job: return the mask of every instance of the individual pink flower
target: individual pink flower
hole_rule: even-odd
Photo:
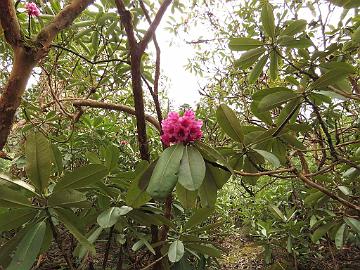
[[[128,141],[124,140],[120,141],[120,144],[123,145],[127,145],[128,143]]]
[[[25,7],[29,16],[31,17],[32,16],[38,17],[40,15],[40,11],[35,3],[31,2],[27,2],[29,3],[26,3]]]
[[[201,129],[202,125],[202,121],[195,119],[195,113],[191,110],[186,110],[182,116],[175,112],[170,112],[165,120],[162,121],[162,128],[163,134],[161,138],[164,144],[168,146],[171,144],[185,143],[194,142],[202,137],[202,133]]]

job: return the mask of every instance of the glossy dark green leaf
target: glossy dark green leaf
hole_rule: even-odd
[[[34,186],[41,192],[43,192],[47,189],[49,181],[51,170],[51,163],[53,159],[53,154],[48,141],[41,133],[37,133],[33,132],[35,133],[30,133],[27,137],[25,145],[26,167],[26,172],[28,177]]]
[[[177,144],[165,149],[163,153],[161,154],[152,174],[149,184],[146,190],[148,194],[154,198],[164,198],[171,193],[176,184],[178,180],[178,175],[180,164],[184,149],[185,148],[183,144]]]
[[[277,107],[298,97],[298,95],[293,91],[289,89],[281,87],[277,87],[279,88],[273,88],[261,90],[262,92],[262,96],[259,100],[258,98],[257,108],[259,112],[264,112],[272,109]]]
[[[275,36],[275,20],[273,12],[273,8],[271,4],[266,1],[263,5],[261,12],[261,19],[262,25],[265,31],[265,32],[269,37],[274,38]]]
[[[184,208],[189,209],[194,208],[196,203],[197,195],[198,192],[196,191],[191,191],[185,188],[181,185],[178,183],[176,186],[176,193],[177,197]]]
[[[73,219],[77,218],[79,217],[72,217],[72,215],[67,215],[66,212],[65,212],[60,209],[54,209],[54,211],[57,215],[60,222],[64,224],[65,226],[69,231],[79,242],[79,243],[91,252],[91,254],[95,254],[95,249],[94,247],[88,240],[79,230],[77,223],[77,221]]]
[[[97,222],[101,228],[109,228],[113,226],[119,220],[120,216],[121,216],[125,215],[131,211],[132,211],[132,208],[128,206],[122,206],[120,207],[112,207],[104,211],[98,216],[97,221]]]
[[[187,243],[187,248],[188,248],[195,251],[201,253],[199,254],[204,254],[212,257],[216,257],[216,258],[221,256],[221,251],[216,248],[212,246],[208,245],[199,244],[195,243],[189,243],[188,245]]]
[[[231,38],[229,43],[229,47],[231,50],[238,51],[244,51],[256,48],[261,46],[264,45],[263,42],[260,41],[255,39],[249,38],[242,37],[238,38]]]
[[[242,69],[246,69],[253,65],[265,52],[266,51],[265,48],[255,48],[257,49],[252,49],[242,54],[240,58],[239,59],[235,61],[235,67],[241,68]]]
[[[335,237],[335,244],[337,249],[342,249],[344,242],[344,236],[346,225],[345,223],[341,225],[337,231]]]
[[[0,187],[0,207],[13,208],[25,208],[32,207],[32,206],[29,200],[20,193],[6,187]]]
[[[332,227],[336,225],[335,223],[331,222],[330,222],[326,224],[321,226],[316,230],[315,231],[311,236],[311,240],[315,243],[329,231]]]
[[[18,191],[22,194],[28,197],[36,196],[35,189],[34,187],[24,181],[16,179],[14,179],[6,174],[0,173],[0,189],[2,185],[3,186],[7,187],[13,190]]]
[[[200,202],[202,206],[202,207],[206,207],[211,208],[215,205],[217,197],[217,191],[218,189],[215,180],[214,180],[212,175],[210,174],[208,170],[206,170],[205,178],[204,179],[203,183],[199,189],[198,193],[200,198]]]
[[[265,65],[268,59],[268,55],[264,55],[256,64],[253,69],[250,73],[248,77],[249,83],[252,84],[256,82],[262,72]]]
[[[283,36],[279,39],[278,43],[281,47],[282,46],[289,48],[295,48],[300,49],[307,48],[313,45],[312,41],[310,39],[306,38],[295,38],[288,36]]]
[[[108,170],[105,166],[98,164],[91,164],[76,169],[71,172],[67,173],[61,178],[60,178],[55,186],[54,190],[56,191],[86,187],[91,185],[101,180],[108,174]]]
[[[62,159],[62,155],[59,149],[56,145],[52,144],[51,143],[51,148],[53,157],[53,161],[57,171],[58,172],[60,173],[64,171],[63,161]]]
[[[171,243],[169,248],[168,255],[169,261],[174,263],[180,261],[182,258],[185,252],[184,245],[181,240],[175,240],[175,241]]]
[[[45,233],[46,228],[46,224],[43,220],[43,222],[38,223],[31,227],[27,232],[19,243],[17,247],[14,255],[10,264],[7,268],[7,270],[27,270],[31,268],[34,262],[40,251]]]
[[[203,158],[199,151],[195,147],[191,146],[185,146],[180,164],[178,176],[178,181],[182,186],[191,191],[197,190],[201,185],[205,176],[205,163]]]
[[[252,149],[262,156],[274,166],[274,168],[278,168],[280,166],[280,162],[278,158],[273,154],[267,151],[262,150],[258,149]]]
[[[224,132],[235,141],[242,143],[244,139],[244,135],[241,128],[240,122],[233,110],[228,107],[227,105],[223,104],[221,104],[218,108],[216,112],[216,115],[218,123]]]
[[[333,84],[334,84],[343,79],[348,75],[351,73],[348,69],[339,68],[337,69],[332,69],[323,75],[313,83],[311,84],[311,88],[314,89],[321,89]]]
[[[283,36],[293,36],[304,31],[306,27],[307,23],[307,21],[305,20],[293,20],[289,22],[286,28],[282,31],[280,35]]]
[[[360,221],[354,218],[350,217],[345,217],[344,220],[359,236],[360,234]]]
[[[67,208],[65,207],[72,208],[86,208],[91,207],[90,203],[87,199],[84,193],[74,190],[66,190],[64,191],[56,192],[50,195],[48,199],[48,202],[49,206],[54,207],[62,207]]]
[[[190,229],[196,226],[201,224],[203,222],[214,212],[214,208],[201,208],[197,210],[196,210],[194,214],[192,215],[184,226],[184,229]]]
[[[0,214],[0,232],[5,231],[6,231],[17,228],[21,226],[31,220],[36,214],[36,210],[34,209],[10,209],[5,212]]]
[[[277,79],[278,75],[278,57],[279,57],[276,51],[272,50],[270,53],[270,79],[274,81],[275,80]]]

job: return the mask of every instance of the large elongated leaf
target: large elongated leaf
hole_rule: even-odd
[[[100,235],[103,231],[103,228],[99,227],[100,228],[95,228],[95,229],[91,231],[86,235],[89,242],[92,244],[98,239]],[[74,251],[74,255],[80,258],[81,259],[85,256],[88,251],[86,248],[79,243],[75,250]]]
[[[27,136],[25,145],[26,167],[27,176],[36,188],[41,192],[43,192],[47,189],[49,181],[51,170],[51,162],[53,158],[53,154],[48,141],[41,133],[32,133]]]
[[[213,257],[219,257],[221,256],[221,252],[216,248],[212,246],[208,245],[199,244],[195,243],[194,244],[190,243],[192,244],[187,244],[187,247],[192,250],[199,252],[199,253],[207,255]]]
[[[112,207],[104,211],[98,216],[97,221],[101,228],[109,228],[116,224],[116,223],[120,217],[121,216],[125,215],[131,211],[133,209],[130,207],[126,206],[123,206],[119,207]]]
[[[290,22],[289,22],[287,27],[282,31],[280,35],[283,36],[293,36],[304,31],[306,27],[307,23],[307,21],[305,20],[294,20]]]
[[[134,208],[138,208],[146,203],[151,200],[151,196],[147,193],[145,192],[146,186],[142,187],[140,187],[142,180],[145,180],[142,182],[148,182],[148,179],[150,179],[156,163],[149,164],[147,161],[141,161],[136,167],[135,173],[135,177],[130,186],[126,195],[126,199],[125,200],[126,204]]]
[[[80,243],[83,246],[93,254],[95,254],[95,249],[94,247],[88,240],[79,230],[75,220],[71,219],[72,216],[67,215],[63,210],[59,209],[54,209],[54,211],[57,215],[60,222],[61,221],[69,231]]]
[[[181,240],[176,240],[170,245],[169,249],[168,254],[169,261],[174,263],[180,261],[184,254],[184,245]]]
[[[66,173],[63,177],[59,179],[58,183],[55,186],[54,190],[57,191],[69,189],[74,189],[89,186],[94,183],[101,180],[108,174],[108,170],[105,166],[98,164],[89,164],[91,165],[84,166],[76,169],[70,173]]]
[[[312,41],[310,39],[306,38],[295,38],[287,36],[284,36],[279,39],[279,45],[282,46],[289,48],[297,48],[299,49],[303,48],[307,48],[313,45]]]
[[[6,231],[17,228],[24,224],[30,220],[35,216],[36,212],[36,210],[32,209],[12,209],[0,214],[0,232],[2,231]]]
[[[32,207],[32,206],[29,200],[20,193],[6,187],[0,187],[0,207],[13,208],[23,208]]]
[[[343,247],[344,241],[344,234],[346,226],[345,222],[344,224],[341,225],[337,231],[335,237],[335,242],[337,249],[341,249]]]
[[[294,99],[298,96],[295,92],[289,89],[280,87],[278,88],[274,88],[262,90],[263,91],[267,91],[257,104],[257,108],[259,112],[264,112],[272,109],[278,106]]]
[[[249,38],[242,37],[238,38],[231,38],[229,43],[229,47],[231,50],[238,51],[244,51],[252,49],[259,47],[263,45],[263,42],[260,41],[255,39]]]
[[[277,49],[275,49],[270,52],[270,77],[273,81],[277,79],[278,75],[278,57],[279,57],[276,51],[275,50]]]
[[[214,208],[201,208],[197,210],[196,211],[190,218],[184,226],[184,229],[190,229],[200,224],[206,220],[214,211]]]
[[[311,88],[316,89],[321,89],[333,84],[334,84],[345,78],[347,75],[351,73],[348,69],[338,68],[337,69],[333,69],[327,72],[315,81],[311,86]]]
[[[254,67],[253,69],[250,73],[248,79],[250,84],[252,84],[256,82],[256,81],[259,77],[262,72],[265,65],[268,59],[268,55],[264,55],[257,63]]]
[[[330,222],[326,224],[321,226],[312,234],[311,239],[315,244],[322,236],[324,236],[334,225],[335,227],[336,223]]]
[[[196,191],[191,191],[187,189],[186,190],[183,186],[178,183],[176,186],[176,193],[177,197],[181,203],[183,207],[187,209],[195,207],[197,195],[198,192]]]
[[[256,61],[257,60],[265,53],[266,49],[264,48],[255,48],[243,53],[239,59],[235,61],[235,67],[246,69],[253,65]]]
[[[209,170],[206,170],[205,178],[200,188],[199,189],[199,194],[200,200],[202,207],[208,207],[210,208],[214,206],[216,202],[217,196],[217,190],[218,190],[216,182],[211,173]]]
[[[10,264],[6,270],[26,270],[30,269],[34,262],[40,251],[45,233],[46,227],[46,223],[43,221],[30,228],[18,245],[14,255]]]
[[[216,112],[216,115],[218,123],[222,129],[229,137],[238,142],[242,143],[244,139],[244,135],[241,128],[240,122],[236,115],[227,105],[223,104],[221,104],[218,108]]]
[[[74,190],[66,190],[64,191],[56,192],[51,195],[48,199],[48,202],[49,206],[67,207],[82,208],[86,208],[91,206],[90,202],[87,199],[84,193]]]
[[[261,17],[262,25],[265,31],[265,32],[269,37],[274,38],[275,36],[275,20],[273,12],[273,8],[272,5],[267,2],[262,6]]]
[[[252,149],[262,156],[268,161],[276,168],[278,168],[280,166],[280,162],[278,158],[273,154],[267,151],[262,150],[258,149]]]
[[[18,191],[24,195],[28,197],[36,196],[37,195],[35,192],[35,188],[29,184],[21,180],[15,179],[13,179],[9,176],[5,174],[1,173],[0,174],[0,186],[4,185],[5,186],[14,190]]]
[[[191,191],[197,190],[201,185],[205,176],[205,163],[203,158],[199,151],[195,147],[191,146],[186,146],[184,150],[179,169],[178,181],[182,186]]]
[[[355,232],[357,232],[358,235],[360,235],[360,221],[356,219],[349,217],[345,217],[344,220]]]
[[[178,180],[178,173],[181,159],[183,154],[184,148],[184,144],[178,144],[165,149],[161,155],[155,167],[148,186],[146,191],[154,198],[164,198],[172,191],[176,184]]]

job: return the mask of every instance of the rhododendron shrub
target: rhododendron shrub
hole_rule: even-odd
[[[170,112],[165,120],[162,121],[162,128],[163,134],[161,138],[164,144],[168,146],[171,144],[175,144],[182,143],[187,144],[194,141],[198,140],[202,137],[202,133],[201,129],[203,122],[195,118],[195,113],[191,110],[186,110],[182,117],[176,112]]]

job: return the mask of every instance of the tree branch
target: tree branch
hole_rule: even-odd
[[[15,48],[21,45],[22,43],[21,37],[20,26],[17,19],[16,12],[13,1],[11,0],[1,0],[0,3],[0,17],[1,25],[4,31],[4,35],[7,42],[14,48]]]
[[[114,104],[96,101],[94,100],[77,100],[73,102],[73,105],[77,107],[80,106],[85,106],[95,108],[100,108],[110,110],[121,111],[132,115],[136,115],[136,113],[135,109],[129,106],[118,104]],[[145,119],[150,123],[160,132],[161,128],[159,122],[152,116],[145,114]]]
[[[164,1],[161,5],[154,19],[144,36],[139,45],[139,49],[142,54],[145,50],[148,44],[153,37],[154,34],[166,10],[170,4],[171,4],[172,0],[164,0]]]

